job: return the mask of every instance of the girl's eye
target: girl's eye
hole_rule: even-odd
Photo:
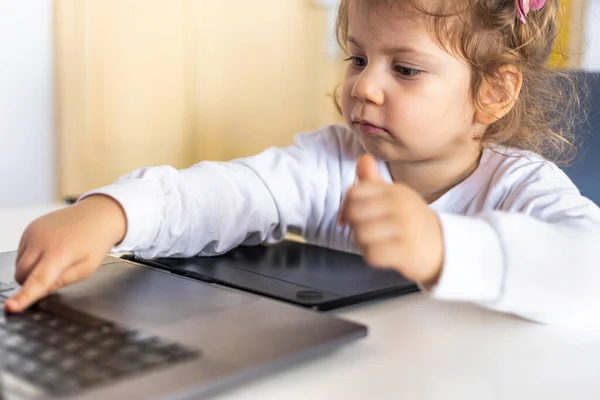
[[[422,73],[422,71],[417,69],[406,67],[399,65],[398,65],[394,67],[394,68],[397,73],[403,77],[413,77],[421,73]]]
[[[348,58],[344,60],[346,61],[350,61],[351,65],[355,68],[357,69],[361,69],[365,68],[367,64],[367,60],[365,58],[357,56],[351,56]]]

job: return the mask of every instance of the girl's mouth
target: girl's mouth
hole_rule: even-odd
[[[364,120],[355,120],[354,122],[360,131],[364,134],[368,136],[372,136],[376,135],[387,134],[388,132],[387,130]]]

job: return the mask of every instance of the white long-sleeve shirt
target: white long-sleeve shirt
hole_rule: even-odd
[[[600,209],[583,195],[557,166],[533,153],[499,147],[484,149],[480,164],[473,174],[429,206],[439,214],[443,232],[445,257],[442,274],[436,286],[430,289],[430,294],[439,299],[474,302],[487,307],[546,323],[600,324]],[[300,234],[312,243],[347,251],[354,251],[350,229],[337,225],[336,220],[343,196],[354,182],[357,158],[365,150],[345,126],[327,126],[315,132],[298,135],[293,146],[286,148],[272,148],[252,157],[226,162],[202,162],[188,169],[180,170],[165,166],[139,169],[121,178],[111,185],[86,194],[105,194],[119,202],[125,211],[128,226],[126,236],[115,251],[132,251],[142,257],[212,255],[222,253],[238,245],[280,241],[287,232]],[[382,161],[379,168],[386,181],[392,182],[387,168]]]

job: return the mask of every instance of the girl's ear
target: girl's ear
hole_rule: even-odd
[[[499,67],[490,79],[482,83],[478,94],[477,109],[475,115],[475,121],[480,124],[485,125],[490,125],[506,115],[514,106],[518,98],[522,85],[522,73],[514,65],[506,64]]]

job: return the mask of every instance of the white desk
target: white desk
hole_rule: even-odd
[[[337,400],[394,399],[454,399],[458,400],[503,399],[600,399],[600,331],[573,332],[568,329],[543,326],[487,311],[471,305],[442,303],[432,300],[421,294],[412,294],[337,312],[340,316],[366,324],[370,328],[367,338],[344,347],[337,351],[241,386],[213,398],[219,400],[258,399],[262,400],[315,399]],[[58,206],[43,206],[0,211],[0,251],[16,250],[22,232],[28,223],[37,217],[52,210]]]

